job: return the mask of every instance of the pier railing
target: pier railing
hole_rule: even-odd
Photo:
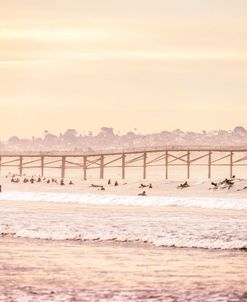
[[[171,151],[213,151],[220,151],[224,152],[229,151],[247,151],[247,146],[236,146],[228,145],[230,146],[220,145],[162,145],[158,146],[150,146],[138,147],[126,148],[118,147],[102,149],[98,149],[87,151],[83,150],[79,151],[63,150],[38,151],[10,151],[6,150],[4,151],[0,151],[0,154],[4,156],[14,156],[18,155],[31,156],[35,156],[42,155],[49,156],[58,155],[60,156],[65,155],[69,155],[73,156],[77,155],[81,156],[82,155],[109,154],[132,153],[136,153],[145,151],[150,152]]]
[[[80,169],[85,180],[87,179],[87,171],[91,169],[99,169],[99,179],[104,179],[104,173],[106,168],[117,168],[121,169],[121,176],[124,180],[126,176],[126,169],[130,167],[133,168],[142,168],[143,172],[142,177],[146,180],[149,167],[164,167],[164,178],[169,179],[169,172],[172,166],[185,166],[187,171],[187,178],[191,177],[191,166],[207,166],[208,174],[208,178],[212,178],[212,166],[225,166],[229,167],[229,174],[232,178],[234,166],[247,166],[247,146],[201,146],[193,145],[189,146],[179,145],[165,145],[163,146],[135,147],[126,149],[124,148],[118,148],[103,150],[97,150],[85,152],[75,151],[53,151],[39,152],[35,151],[11,152],[10,151],[0,152],[0,170],[4,167],[11,167],[17,168],[17,173],[22,176],[25,170],[40,169],[40,176],[44,176],[46,169],[59,169],[61,173],[61,178],[65,178],[67,169]]]

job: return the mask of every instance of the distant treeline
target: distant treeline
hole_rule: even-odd
[[[125,134],[121,135],[115,132],[113,128],[105,127],[101,128],[98,134],[93,135],[92,132],[80,134],[74,129],[69,129],[57,136],[46,130],[44,133],[43,137],[33,137],[32,139],[22,138],[15,136],[10,137],[6,142],[0,142],[0,150],[12,150],[16,151],[27,150],[39,151],[56,150],[83,151],[88,151],[108,149],[144,147],[170,145],[219,145],[226,146],[247,145],[247,132],[245,128],[239,126],[230,131],[222,130],[197,132],[183,131],[179,129],[170,132],[168,131],[162,131],[158,133],[144,134],[130,131]]]

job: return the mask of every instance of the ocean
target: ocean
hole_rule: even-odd
[[[247,301],[247,199],[241,198],[153,196],[148,197],[46,192],[23,192],[14,191],[3,193],[0,197],[1,208],[0,215],[0,265],[1,269],[0,284],[0,301],[155,301]]]

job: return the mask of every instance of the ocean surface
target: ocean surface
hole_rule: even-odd
[[[179,197],[143,197],[69,193],[7,192],[0,195],[1,208],[0,213],[0,269],[0,301],[127,301],[131,300],[144,301],[247,301],[247,198]]]
[[[138,241],[151,243],[157,246],[174,247],[182,247],[228,249],[242,249],[247,248],[247,199],[183,197],[140,197],[84,194],[44,193],[36,193],[10,192],[1,194],[0,201],[17,201],[36,202],[38,208],[43,202],[60,203],[67,203],[73,205],[77,204],[81,205],[108,206],[110,210],[89,212],[81,211],[73,211],[61,212],[57,211],[56,215],[51,211],[34,211],[30,212],[26,209],[22,210],[10,207],[0,211],[0,230],[1,234],[37,239],[66,240],[93,240]],[[189,208],[198,208],[205,209],[208,211],[190,211]],[[239,211],[230,215],[226,210]],[[118,211],[118,206],[122,206],[126,210]],[[138,210],[130,208],[138,207]],[[188,209],[186,211],[180,208]]]

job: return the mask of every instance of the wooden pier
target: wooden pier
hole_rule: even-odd
[[[173,166],[184,166],[187,172],[186,175],[180,175],[188,179],[191,177],[191,166],[207,166],[207,177],[211,179],[213,168],[217,166],[225,166],[229,168],[229,176],[232,177],[234,172],[234,167],[239,166],[247,166],[247,147],[216,147],[194,146],[167,146],[165,147],[158,147],[142,148],[127,150],[120,150],[100,152],[81,153],[57,152],[48,152],[44,153],[32,152],[15,153],[5,152],[1,152],[0,157],[0,171],[6,167],[16,168],[16,174],[23,176],[23,174],[33,174],[28,172],[35,169],[39,171],[43,178],[47,169],[59,169],[61,178],[65,178],[67,169],[74,169],[81,170],[81,175],[85,181],[87,178],[87,172],[91,169],[98,169],[100,179],[104,179],[106,168],[118,168],[120,172],[122,179],[126,179],[126,172],[128,168],[142,168],[142,178],[145,179],[148,177],[148,171],[149,167],[163,167],[164,171],[164,178],[168,179]]]

